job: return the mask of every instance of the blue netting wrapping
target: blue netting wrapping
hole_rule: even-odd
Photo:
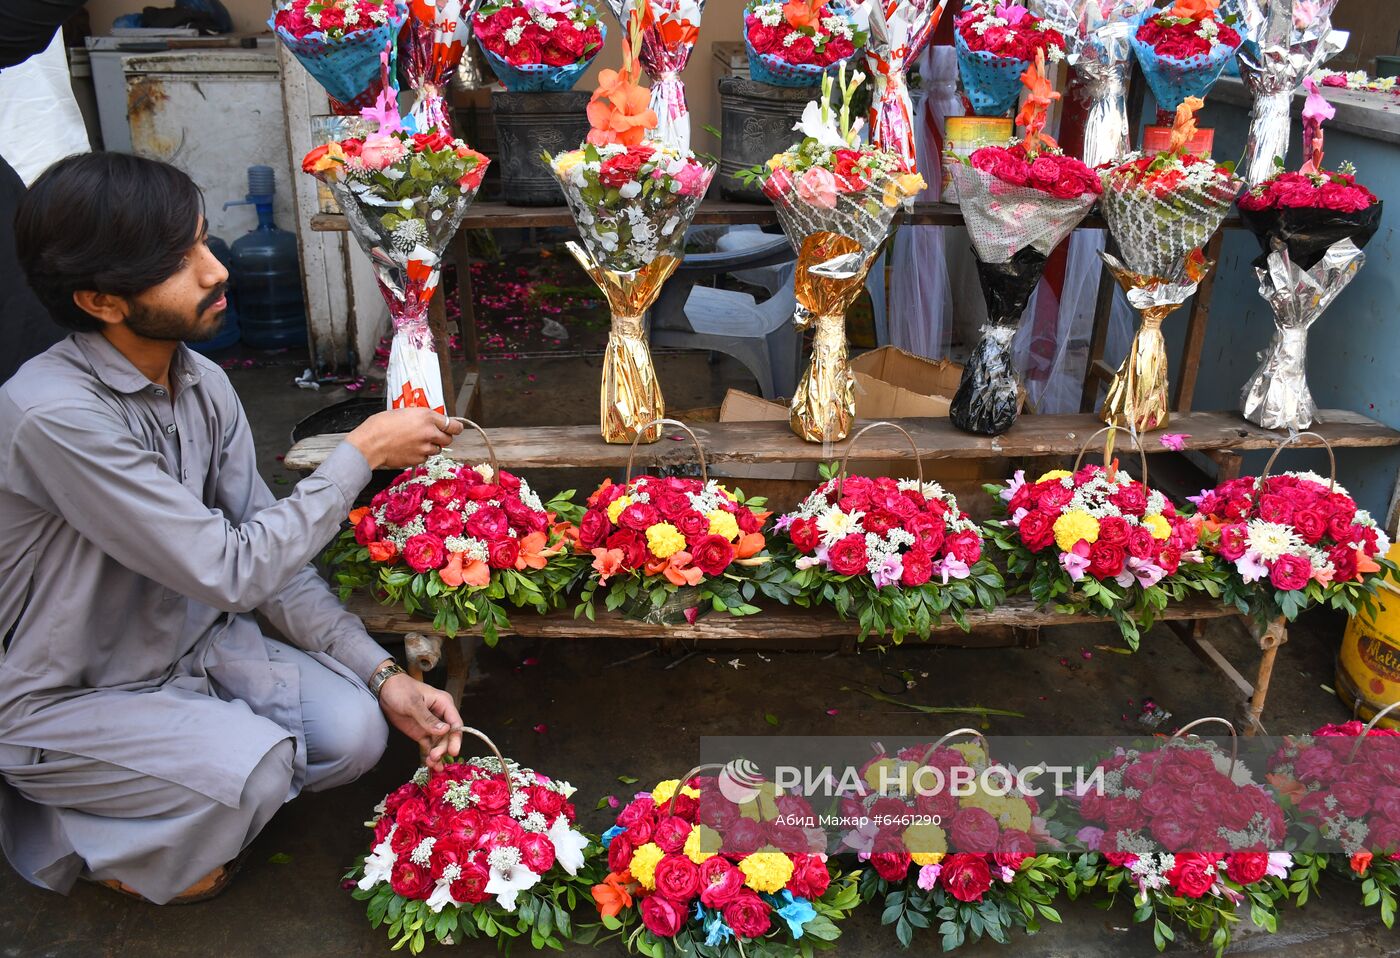
[[[1218,43],[1213,46],[1210,53],[1183,59],[1159,56],[1149,45],[1137,40],[1136,27],[1130,41],[1159,109],[1171,113],[1188,97],[1193,96],[1203,99],[1219,78],[1224,68],[1235,56],[1236,48]],[[1156,15],[1161,11],[1150,10],[1138,22]]]
[[[275,15],[267,22],[280,40],[305,68],[325,89],[332,99],[346,106],[368,105],[377,96],[381,68],[380,54],[392,45],[390,76],[394,77],[397,48],[396,38],[406,19],[406,7],[401,4],[395,6],[387,23],[368,30],[358,31],[339,40],[329,40],[324,33],[314,33],[299,39],[276,26]]]
[[[572,89],[605,44],[607,31],[604,23],[600,20],[598,25],[603,42],[581,62],[563,66],[536,64],[516,66],[509,64],[494,54],[478,41],[478,46],[495,76],[500,80],[509,92],[564,92]]]
[[[826,68],[811,64],[791,64],[772,54],[760,54],[753,47],[745,34],[745,42],[751,80],[781,87],[792,88],[812,87],[819,84],[826,69],[839,69],[839,63],[835,63]]]
[[[954,30],[955,46],[963,88],[977,116],[1004,116],[1015,107],[1022,88],[1020,79],[1030,62],[1018,58],[1002,57],[986,51],[974,51],[969,48],[960,31]]]

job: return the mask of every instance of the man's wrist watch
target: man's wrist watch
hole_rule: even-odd
[[[378,699],[384,683],[393,676],[406,673],[404,669],[395,662],[391,661],[379,669],[368,679],[368,690]]]

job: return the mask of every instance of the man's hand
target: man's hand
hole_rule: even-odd
[[[402,674],[392,676],[381,686],[379,704],[390,724],[418,743],[426,765],[435,771],[442,771],[444,757],[459,755],[461,746],[461,732],[448,731],[462,725],[462,720],[448,693]]]
[[[345,438],[363,454],[371,469],[391,468],[402,469],[418,465],[451,443],[452,437],[462,431],[462,423],[448,419],[444,414],[421,407],[412,407],[378,413],[370,417]]]

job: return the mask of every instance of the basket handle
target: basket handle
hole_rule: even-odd
[[[1221,717],[1204,717],[1193,721],[1180,728],[1170,737],[1169,741],[1174,741],[1179,739],[1192,728],[1209,723],[1222,724],[1229,730],[1231,737],[1231,761],[1227,777],[1233,779],[1238,759],[1238,750],[1239,746],[1237,730],[1229,720]]]
[[[948,741],[956,737],[965,735],[975,737],[980,743],[987,759],[990,763],[990,746],[986,737],[978,730],[968,727],[964,727],[952,731],[944,735],[935,742],[925,754],[920,762],[921,766],[926,765],[936,751]]]
[[[723,772],[726,766],[718,763],[709,763],[694,767],[680,779],[674,793],[666,803],[668,815],[674,813],[674,803],[692,778],[704,771],[715,770]]]
[[[1334,450],[1329,441],[1321,434],[1311,431],[1306,431],[1287,436],[1278,443],[1266,464],[1256,485],[1256,491],[1262,491],[1264,480],[1269,477],[1272,468],[1276,460],[1285,447],[1295,442],[1303,436],[1311,436],[1320,440],[1326,449],[1329,458],[1330,472],[1329,492],[1335,492],[1336,486],[1336,463]]]
[[[1400,700],[1396,701],[1376,712],[1364,728],[1353,747],[1348,757],[1348,764],[1354,761],[1363,741],[1386,714],[1400,707]]]
[[[453,726],[452,731],[461,732],[475,737],[485,744],[501,764],[503,776],[505,780],[507,791],[508,805],[512,801],[514,789],[510,779],[509,764],[493,741],[483,732],[475,728],[464,725]]]
[[[475,422],[464,417],[448,417],[451,421],[456,421],[473,428],[479,433],[486,446],[490,465],[493,471],[493,479],[498,481],[500,470],[494,446],[486,430]]]
[[[1117,431],[1123,431],[1131,437],[1139,454],[1142,473],[1142,483],[1144,487],[1148,487],[1148,467],[1147,458],[1139,436],[1136,430],[1113,425],[1108,425],[1092,434],[1081,447],[1074,463],[1073,471],[1077,472],[1084,454],[1087,450],[1089,443],[1101,434],[1110,433],[1110,439],[1105,444],[1105,466],[1108,465],[1113,434]]]
[[[691,440],[695,447],[700,468],[702,483],[708,483],[707,465],[703,448],[695,433],[687,426],[678,420],[667,418],[658,418],[646,423],[636,430],[636,436],[630,445],[624,485],[631,482],[635,456],[638,444],[643,436],[654,426],[669,424],[680,428]]]
[[[886,421],[878,421],[866,425],[856,432],[849,442],[838,473],[836,491],[838,501],[842,495],[850,457],[859,439],[867,432],[878,427],[885,426],[893,428],[899,432],[908,440],[914,455],[916,470],[921,492],[923,485],[923,477],[921,456],[916,442],[908,431],[894,422]]]

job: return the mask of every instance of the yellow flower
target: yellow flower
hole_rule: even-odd
[[[686,545],[685,537],[670,523],[661,522],[649,527],[646,532],[648,546],[651,552],[659,558],[665,559],[684,549]]]
[[[756,787],[756,794],[754,798],[747,801],[738,806],[741,816],[758,822],[773,820],[779,815],[775,799],[779,792],[776,786],[770,782],[761,782]]]
[[[886,758],[873,763],[866,770],[864,780],[868,787],[875,791],[894,791],[894,785],[901,781],[902,772],[902,763],[892,758]]]
[[[554,158],[554,171],[562,177],[566,177],[578,166],[584,162],[584,154],[582,150],[574,150],[562,154]]]
[[[701,851],[703,847],[720,848],[722,841],[721,836],[702,823],[691,829],[684,846],[683,852],[694,864],[699,865],[708,859],[714,856],[714,852]]]
[[[773,156],[766,162],[770,170],[776,170],[782,167],[786,166],[786,159],[785,155],[780,153]]]
[[[661,781],[651,792],[651,796],[654,802],[659,806],[668,801],[674,796],[680,783],[677,779]],[[700,794],[699,790],[693,787],[687,786],[681,790],[681,794],[699,800]]]
[[[1007,796],[1003,801],[1003,806],[1000,814],[996,816],[1003,829],[1017,829],[1028,833],[1032,824],[1032,815],[1029,807],[1022,798],[1015,796]]]
[[[663,850],[656,844],[652,842],[648,842],[635,849],[629,868],[632,875],[643,887],[649,891],[655,889],[655,870],[657,865],[664,856]]]
[[[709,528],[710,534],[718,535],[730,541],[736,540],[740,533],[736,518],[733,514],[723,510],[716,510],[707,514],[710,523]]]
[[[1061,478],[1069,477],[1073,474],[1067,470],[1059,469],[1047,471],[1034,482],[1038,483]]]
[[[346,157],[339,143],[333,141],[327,144],[327,150],[313,165],[313,172],[320,172],[340,166],[345,162]]]
[[[1163,540],[1168,539],[1171,535],[1171,525],[1162,515],[1158,514],[1145,517],[1142,521],[1143,527],[1147,528],[1155,539]]]
[[[1073,511],[1061,515],[1055,522],[1053,527],[1056,544],[1062,552],[1070,552],[1077,543],[1082,540],[1092,544],[1097,540],[1099,532],[1099,523],[1096,518],[1083,511]]]
[[[912,195],[916,194],[928,186],[921,174],[915,172],[911,173],[902,174],[898,179],[900,187],[907,195]]]
[[[986,762],[986,754],[981,746],[971,742],[961,742],[950,747],[963,756],[966,764],[970,766],[977,766]]]
[[[610,522],[616,525],[620,515],[633,501],[632,497],[624,495],[615,500],[608,506],[607,513]]]
[[[921,866],[939,863],[947,851],[946,833],[939,825],[928,822],[911,825],[903,834],[904,846],[910,851],[913,862]]]
[[[772,851],[760,851],[749,855],[740,861],[738,867],[745,877],[745,884],[756,891],[774,894],[782,890],[793,875],[794,867],[792,859],[784,853]]]
[[[900,186],[898,180],[890,179],[885,184],[882,199],[883,204],[887,207],[893,207],[899,205],[906,195]]]

